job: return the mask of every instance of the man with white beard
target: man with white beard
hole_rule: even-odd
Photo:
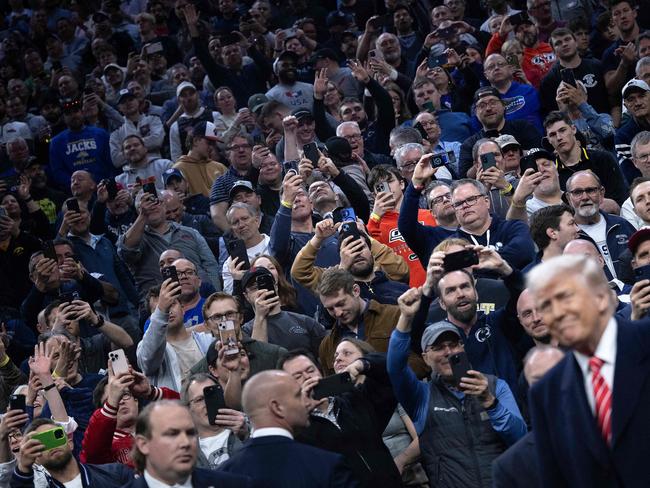
[[[599,178],[589,170],[576,172],[567,180],[566,191],[569,203],[575,210],[575,221],[580,228],[580,238],[587,239],[594,243],[604,259],[612,278],[616,278],[620,271],[619,256],[626,251],[629,238],[635,231],[634,227],[626,220],[618,216],[606,213],[600,210],[601,205],[604,199],[604,189]]]

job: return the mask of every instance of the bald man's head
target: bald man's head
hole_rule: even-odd
[[[558,348],[550,346],[536,346],[529,351],[525,359],[524,370],[524,374],[527,381],[531,386],[543,376],[561,360],[564,358],[564,352]]]
[[[605,265],[604,259],[602,255],[593,243],[585,239],[574,239],[567,244],[564,249],[563,254],[585,255],[597,260],[600,264],[601,267]]]
[[[268,370],[256,374],[247,381],[242,392],[242,403],[244,412],[248,415],[254,428],[279,427],[293,432],[295,428],[306,427],[309,423],[309,414],[299,383],[287,373],[279,370]]]

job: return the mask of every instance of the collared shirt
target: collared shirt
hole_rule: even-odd
[[[326,412],[322,412],[320,409],[315,409],[310,412],[310,415],[326,419],[336,426],[340,431],[341,429],[337,419],[339,410],[336,406],[334,397],[328,397],[328,407]]]
[[[251,434],[250,438],[257,438],[269,436],[280,436],[287,437],[293,440],[293,436],[291,432],[283,428],[277,427],[267,427],[265,428],[255,429]]]
[[[191,474],[184,482],[180,484],[176,484],[170,485],[153,477],[145,468],[144,477],[147,484],[149,488],[171,488],[169,487],[178,488],[192,488]]]
[[[101,240],[102,236],[103,235],[95,235],[91,233],[90,236],[89,240],[87,241],[79,236],[77,236],[69,232],[67,236],[68,237],[80,237],[84,242],[85,243],[94,249],[96,249],[96,247],[97,243]]]
[[[609,388],[613,393],[613,385],[615,364],[617,349],[617,339],[618,325],[616,320],[612,317],[609,321],[602,335],[595,351],[593,355],[604,361],[602,366],[600,372]],[[572,352],[578,363],[584,378],[584,385],[587,398],[591,410],[595,415],[595,401],[592,382],[592,373],[589,364],[590,357],[576,351]]]

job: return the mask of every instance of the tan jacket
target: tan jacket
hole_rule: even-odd
[[[309,241],[297,254],[291,269],[291,274],[294,279],[303,286],[315,293],[325,268],[315,267],[314,264],[318,250]],[[375,261],[375,270],[381,269],[390,280],[408,283],[409,277],[409,268],[403,258],[396,254],[387,246],[371,238],[371,253]]]
[[[374,300],[370,300],[368,307],[363,315],[363,319],[365,336],[364,340],[372,346],[377,352],[387,353],[390,336],[397,323],[400,314],[399,307],[395,305],[381,304]],[[319,348],[319,360],[326,376],[334,373],[333,367],[335,350],[341,338],[340,326],[336,325],[322,341]],[[411,351],[408,361],[411,368],[419,378],[427,377],[431,372],[424,362],[421,356]]]
[[[181,170],[187,181],[189,186],[189,194],[202,194],[209,198],[212,185],[216,178],[227,172],[227,167],[219,162],[206,160],[198,160],[188,155],[183,155],[177,161],[173,167]]]

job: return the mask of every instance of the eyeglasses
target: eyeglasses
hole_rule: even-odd
[[[203,396],[199,396],[187,402],[191,405],[197,405],[201,403],[205,403],[205,397]]]
[[[218,313],[211,316],[206,319],[208,321],[213,323],[217,323],[221,322],[225,320],[235,320],[240,312],[234,311],[228,311],[224,313]]]
[[[182,277],[192,277],[197,275],[197,273],[196,271],[191,269],[185,270],[178,270],[177,268],[177,274],[179,278]]]
[[[405,161],[400,167],[400,169],[409,169],[415,167],[419,161],[420,160],[408,160],[410,161]]]
[[[344,135],[343,138],[347,139],[345,140],[358,140],[362,139],[362,135],[359,133],[357,134]]]
[[[241,144],[239,145],[232,145],[227,148],[230,151],[234,151],[250,149],[248,148],[252,147],[248,144]]]
[[[587,194],[589,196],[594,196],[598,194],[601,190],[601,187],[587,187],[589,188],[580,189],[580,188],[572,190],[566,192],[569,194],[573,197],[580,198],[583,194]]]
[[[454,209],[460,209],[466,206],[470,207],[475,205],[478,201],[480,198],[484,198],[486,196],[484,195],[479,194],[467,198],[467,199],[456,202],[453,202],[452,205]]]
[[[451,193],[447,193],[442,195],[441,195],[432,199],[431,202],[431,206],[440,204],[447,200],[451,201]]]
[[[489,100],[483,101],[476,104],[476,108],[477,110],[481,110],[485,109],[489,107],[495,107],[503,103],[500,99],[491,99]]]
[[[484,70],[487,71],[492,71],[497,68],[503,68],[507,66],[507,64],[508,63],[501,61],[488,66],[484,66]]]
[[[454,350],[463,344],[460,340],[451,341],[447,341],[439,343],[433,344],[427,347],[427,351],[428,350],[436,352],[441,352],[447,349]]]

